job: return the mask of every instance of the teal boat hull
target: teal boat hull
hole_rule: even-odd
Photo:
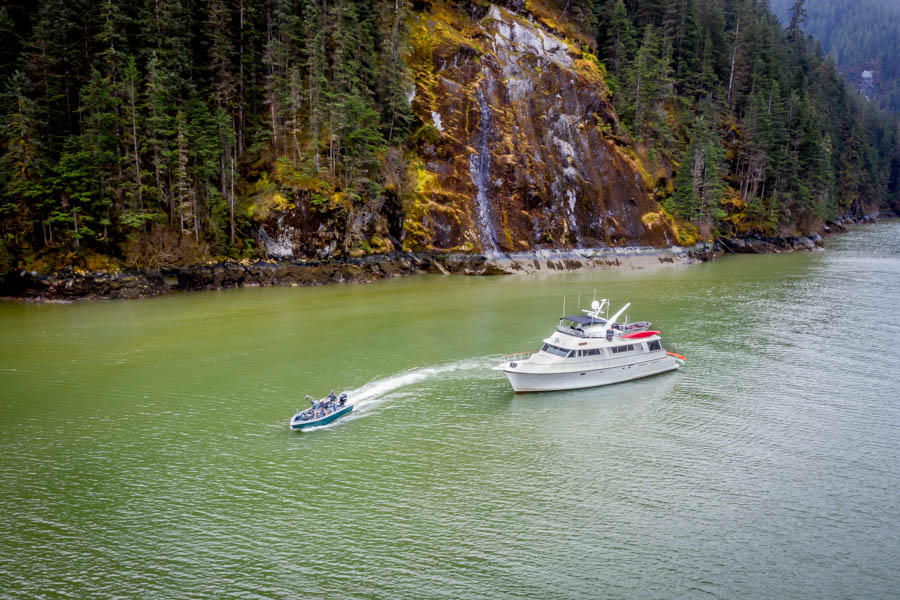
[[[305,430],[326,425],[350,413],[353,409],[353,405],[346,405],[346,406],[332,413],[317,419],[303,420],[297,418],[298,415],[291,419],[290,424],[291,430]]]

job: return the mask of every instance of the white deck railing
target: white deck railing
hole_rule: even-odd
[[[558,325],[556,328],[557,332],[566,334],[581,338],[606,338],[606,332],[591,332]],[[614,329],[615,338],[619,338],[625,335],[648,330],[649,326],[646,327],[622,330],[623,329]]]
[[[533,351],[523,352],[511,354],[503,355],[503,359],[507,362],[511,362],[522,361],[528,359],[539,351],[535,350]]]
[[[561,362],[541,363],[528,362],[521,372],[526,373],[553,373],[586,371],[638,365],[665,357],[665,351],[661,350],[638,355],[625,356],[599,360],[593,360],[580,362],[576,359],[566,359]],[[507,362],[514,362],[518,360],[525,360],[525,358],[509,358]],[[533,353],[525,353],[525,357]],[[633,360],[638,357],[641,360]],[[522,356],[520,355],[508,355],[512,356]]]

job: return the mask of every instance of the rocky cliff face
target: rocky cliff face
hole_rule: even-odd
[[[487,252],[529,250],[538,247],[582,247],[628,245],[660,245],[666,243],[667,231],[661,220],[651,215],[660,209],[651,192],[650,176],[642,169],[630,141],[615,138],[609,133],[617,118],[610,103],[601,65],[591,55],[557,36],[543,24],[494,5],[479,19],[470,21],[438,12],[422,12],[413,25],[414,50],[411,61],[416,73],[416,95],[412,104],[419,118],[434,127],[417,148],[420,161],[417,202],[407,208],[407,217],[416,220],[407,230],[418,244],[435,249],[461,249]]]
[[[514,3],[517,13],[493,4],[466,14],[435,3],[415,13],[409,22],[411,46],[406,59],[416,78],[410,105],[423,125],[415,135],[405,157],[385,156],[386,194],[367,203],[316,210],[299,201],[282,210],[274,210],[258,235],[272,257],[329,256],[336,250],[356,254],[393,250],[498,253],[553,248],[665,245],[676,239],[654,198],[653,188],[666,184],[665,175],[649,175],[639,159],[640,149],[627,139],[612,134],[617,117],[610,102],[602,65],[585,49],[558,34],[553,23],[528,10],[528,3]]]

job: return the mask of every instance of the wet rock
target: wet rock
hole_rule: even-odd
[[[281,286],[312,286],[333,283],[365,283],[378,279],[426,272],[443,274],[498,275],[552,271],[658,267],[662,264],[686,264],[710,259],[724,252],[761,252],[817,249],[822,243],[821,236],[792,238],[723,238],[712,244],[700,244],[687,248],[630,247],[542,250],[489,256],[457,253],[401,253],[343,259],[235,262],[231,261],[151,271],[83,272],[68,268],[59,273],[47,275],[22,271],[0,275],[0,296],[27,299],[65,301],[108,298],[141,298],[178,291],[210,290],[234,287]]]
[[[488,254],[524,251],[546,243],[555,248],[587,246],[591,241],[664,245],[667,226],[661,223],[651,230],[641,218],[660,209],[642,173],[653,168],[641,164],[632,139],[613,139],[611,131],[617,120],[601,70],[592,57],[578,50],[552,31],[492,4],[483,19],[473,23],[471,29],[452,31],[457,25],[447,21],[423,34],[423,38],[433,35],[437,45],[426,49],[438,78],[417,82],[418,90],[412,107],[422,122],[433,122],[433,112],[441,115],[441,136],[417,149],[421,154],[434,145],[434,152],[424,162],[423,176],[422,243],[436,249],[474,246]],[[437,99],[435,105],[421,100],[430,97]]]
[[[505,275],[509,275],[514,273],[513,269],[504,267],[498,264],[490,263],[485,266],[482,271],[480,275],[490,276]]]

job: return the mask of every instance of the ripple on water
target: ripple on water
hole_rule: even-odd
[[[653,597],[890,597],[900,585],[897,569],[900,462],[899,346],[900,316],[891,299],[900,291],[900,224],[884,224],[834,239],[825,253],[732,258],[681,270],[500,279],[424,278],[336,288],[249,290],[156,299],[145,303],[0,308],[0,333],[17,341],[0,349],[0,590],[13,597],[240,597],[540,598]],[[502,375],[485,369],[505,351],[539,343],[560,296],[601,286],[636,303],[665,332],[668,345],[689,357],[683,371],[607,388],[514,396]],[[359,403],[352,415],[312,434],[289,432],[286,421],[304,394],[345,386]]]

